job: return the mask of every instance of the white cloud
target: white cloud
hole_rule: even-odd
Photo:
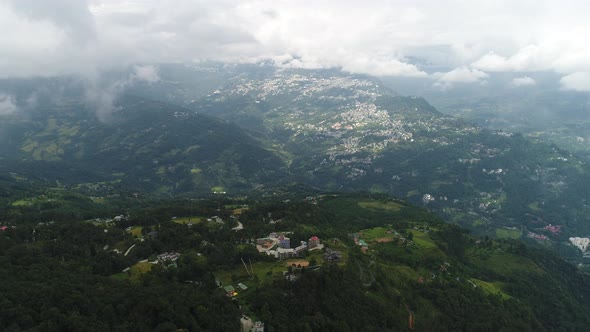
[[[528,76],[522,76],[524,77],[519,77],[515,78],[511,81],[511,85],[518,87],[525,86],[532,86],[536,85],[536,81],[532,78]]]
[[[590,49],[586,45],[590,24],[585,14],[590,11],[590,2],[578,0],[567,6],[558,6],[551,0],[528,1],[488,0],[473,1],[449,0],[442,6],[438,1],[430,0],[405,1],[369,0],[360,3],[351,0],[301,1],[245,0],[0,0],[0,40],[0,77],[21,77],[78,74],[90,77],[105,69],[125,67],[139,63],[186,62],[209,60],[233,62],[251,62],[263,59],[277,59],[284,66],[308,68],[340,67],[349,72],[397,76],[425,76],[427,69],[414,63],[428,63],[434,68],[471,68],[464,74],[482,81],[482,72],[502,71],[529,72],[550,70],[565,74],[590,70]],[[440,82],[453,83],[455,72]],[[413,62],[412,57],[420,57],[419,61]]]
[[[578,72],[571,74],[567,75],[561,78],[560,81],[562,89],[567,90],[590,92],[590,72]]]
[[[6,94],[0,93],[0,116],[5,115],[9,115],[15,113],[17,110],[17,108],[14,97]]]
[[[486,80],[489,76],[488,74],[480,70],[466,67],[460,67],[445,73],[438,72],[432,75],[437,79],[434,85],[444,89],[452,88],[455,83],[476,83],[485,84]]]
[[[157,68],[153,65],[147,65],[139,66],[141,65],[136,65],[133,72],[132,79],[136,80],[143,81],[150,83],[154,83],[160,80]]]

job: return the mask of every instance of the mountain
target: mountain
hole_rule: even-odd
[[[99,191],[106,188],[119,188],[165,194],[176,192],[197,192],[201,193],[251,190],[258,186],[277,181],[283,177],[286,172],[282,158],[265,146],[264,139],[251,134],[230,123],[166,104],[132,97],[124,97],[119,100],[116,111],[104,122],[99,121],[93,112],[77,99],[72,99],[69,104],[59,104],[27,113],[27,118],[13,116],[12,121],[3,121],[3,130],[13,143],[3,148],[3,167],[19,176],[47,181],[50,186],[67,186],[90,191]],[[18,124],[18,134],[15,129],[14,123]]]
[[[514,132],[520,132],[532,138],[539,138],[556,144],[561,148],[575,153],[588,161],[590,153],[587,142],[590,138],[590,104],[587,92],[564,89],[559,83],[562,76],[556,73],[544,72],[539,73],[529,73],[525,76],[513,73],[491,73],[484,84],[457,84],[447,89],[442,89],[423,79],[393,78],[385,78],[384,83],[390,88],[421,95],[434,105],[443,113],[459,117],[485,128],[507,130]]]
[[[175,70],[166,69],[160,82],[134,84],[130,89],[140,97],[124,97],[118,103],[118,110],[105,122],[98,121],[92,110],[79,98],[66,98],[29,111],[26,117],[13,115],[0,132],[13,143],[1,148],[5,156],[1,165],[17,177],[38,180],[46,186],[61,187],[101,195],[123,190],[148,195],[189,195],[216,192],[273,194],[297,186],[324,191],[365,191],[388,194],[431,209],[450,222],[459,224],[477,233],[497,237],[522,237],[550,246],[576,260],[582,260],[580,251],[572,251],[567,242],[570,236],[586,236],[590,232],[589,207],[590,170],[585,161],[557,146],[509,132],[484,129],[457,118],[443,115],[421,97],[399,95],[374,78],[362,75],[350,75],[337,70],[309,70],[279,69],[269,66],[231,66],[227,68],[214,67],[210,69],[186,67],[181,79],[173,80]],[[150,100],[147,96],[160,88],[167,97],[185,108]]]
[[[504,227],[516,227],[513,236],[537,234],[565,240],[570,234],[587,234],[590,230],[587,202],[590,170],[585,162],[576,156],[553,145],[507,132],[486,130],[456,118],[442,115],[422,98],[401,96],[382,85],[378,80],[366,76],[350,75],[337,71],[278,70],[253,74],[247,71],[229,80],[210,95],[197,100],[189,106],[198,112],[234,120],[239,126],[259,131],[273,140],[290,158],[290,170],[297,181],[332,190],[365,190],[388,193],[429,207],[453,221],[482,233],[493,235],[505,234]],[[548,233],[544,227],[550,224],[561,226],[561,234]]]

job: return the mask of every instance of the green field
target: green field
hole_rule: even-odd
[[[501,290],[501,283],[499,282],[492,283],[481,280],[474,278],[469,279],[473,282],[486,292],[490,294],[494,294],[494,295],[498,294],[505,300],[512,298],[511,296],[505,293]]]
[[[382,201],[362,201],[357,203],[361,208],[371,209],[390,210],[395,212],[399,211],[402,207],[402,205],[398,203],[391,201],[384,202]]]
[[[13,201],[12,206],[26,206],[31,205],[31,201],[23,199],[21,200]]]
[[[152,269],[154,265],[148,262],[141,262],[131,266],[129,273],[129,279],[134,282],[135,282],[139,281],[140,277],[144,274],[152,270]]]
[[[213,186],[212,188],[211,186],[211,191],[214,192],[222,192],[226,191],[224,187],[222,186]]]
[[[502,238],[500,239],[506,238],[513,239],[517,239],[521,237],[521,232],[518,230],[509,229],[505,228],[497,228],[495,232],[497,238]]]
[[[139,226],[133,226],[130,232],[134,237],[141,238],[142,236],[142,231],[143,227]]]
[[[202,217],[195,216],[191,217],[181,217],[170,220],[175,223],[182,224],[186,224],[190,222],[193,223],[197,223],[201,222],[204,218]]]
[[[376,228],[367,229],[360,231],[359,234],[362,234],[360,238],[364,240],[368,243],[372,243],[376,242],[377,239],[386,237],[390,238],[394,238],[392,234],[387,234],[387,229],[383,227],[374,227]]]
[[[415,230],[409,230],[412,232],[413,236],[413,241],[419,246],[428,249],[432,249],[437,248],[437,246],[432,240],[429,235],[423,232]]]
[[[474,264],[502,275],[507,276],[511,276],[516,275],[520,272],[529,273],[543,273],[543,271],[535,262],[528,258],[511,254],[506,252],[496,251],[490,251],[490,254],[487,258],[483,259],[473,256],[471,260]]]
[[[528,206],[532,211],[536,212],[540,212],[541,210],[541,208],[539,206],[539,202],[535,202],[528,204]]]

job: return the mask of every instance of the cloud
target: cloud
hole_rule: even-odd
[[[560,82],[562,89],[567,90],[590,92],[590,72],[579,72],[571,74],[565,76],[560,79]]]
[[[476,83],[485,84],[486,80],[489,76],[488,74],[480,70],[466,67],[459,67],[461,68],[456,68],[451,71],[444,73],[437,72],[432,76],[437,78],[437,79],[434,85],[443,89],[447,89],[452,88],[455,83]]]
[[[9,32],[0,34],[0,78],[62,75],[71,74],[92,78],[99,72],[141,64],[196,62],[209,60],[241,63],[272,59],[283,67],[318,68],[341,68],[348,72],[386,76],[433,77],[438,84],[449,86],[462,81],[462,77],[472,77],[478,82],[485,81],[484,72],[508,71],[519,72],[552,71],[568,75],[580,71],[590,72],[590,48],[584,46],[590,31],[590,25],[585,14],[590,11],[590,2],[579,0],[568,6],[556,6],[552,0],[529,1],[489,0],[474,1],[448,0],[443,7],[435,0],[404,1],[368,0],[361,4],[351,0],[302,1],[241,0],[0,0],[0,31]],[[137,77],[155,79],[152,73],[140,70]],[[457,68],[445,74],[431,74]]]
[[[15,13],[31,20],[47,21],[63,31],[74,41],[82,45],[94,39],[95,33],[94,17],[89,10],[87,1],[83,0],[54,0],[48,1],[26,0],[8,0],[8,4],[13,8]]]
[[[13,96],[1,93],[0,94],[0,116],[13,114],[17,111],[17,107],[16,104],[15,99]]]
[[[519,77],[515,78],[511,81],[511,85],[516,86],[514,87],[528,86],[532,86],[536,85],[536,81],[530,77],[526,76],[522,76],[524,77]]]
[[[141,66],[139,65],[134,66],[134,71],[131,77],[131,79],[140,81],[144,81],[148,83],[154,83],[160,80],[157,68],[153,65],[145,65]]]
[[[495,72],[508,71],[541,71],[551,69],[551,65],[555,60],[556,54],[552,54],[550,49],[536,45],[527,45],[519,50],[510,57],[506,57],[491,53],[485,55],[471,65],[474,67],[482,70]]]

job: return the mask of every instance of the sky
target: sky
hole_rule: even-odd
[[[315,68],[341,68],[346,72],[368,74],[378,76],[421,77],[432,81],[433,85],[447,90],[457,84],[485,84],[491,73],[510,72],[516,76],[512,83],[515,88],[536,85],[529,73],[550,71],[559,74],[559,84],[564,90],[590,91],[590,21],[586,18],[590,10],[590,1],[502,0],[415,0],[411,1],[349,0],[324,1],[318,0],[147,0],[141,1],[111,0],[0,0],[0,78],[48,76],[70,74],[93,78],[105,71],[138,64],[176,63],[214,61],[248,63],[269,60],[282,67]],[[137,78],[156,79],[152,67],[139,67],[136,71]],[[6,113],[12,109],[10,98],[0,97],[0,106]]]

